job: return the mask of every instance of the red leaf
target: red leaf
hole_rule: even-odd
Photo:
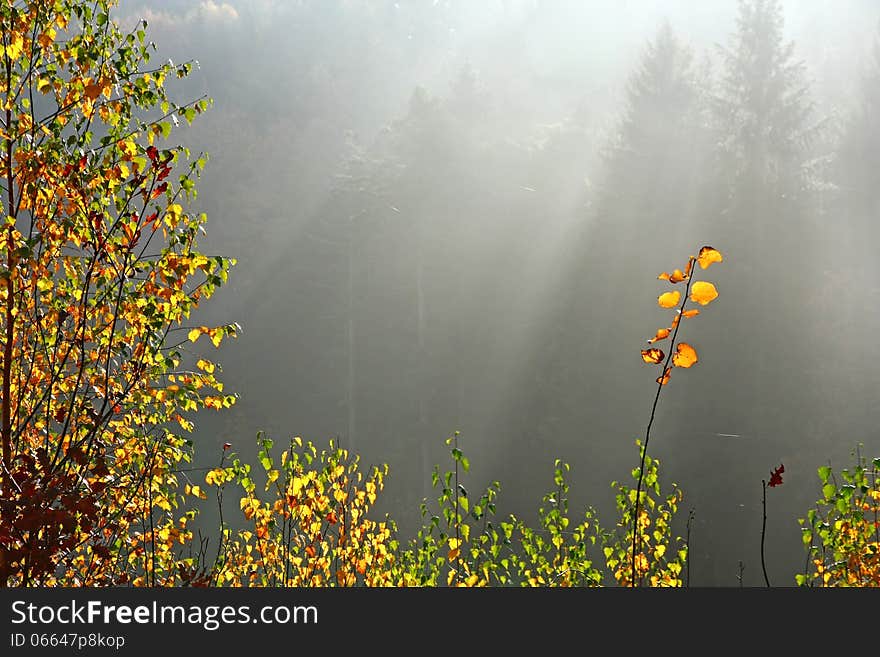
[[[772,471],[768,484],[771,488],[782,484],[783,482],[781,474],[784,473],[784,465],[780,463],[780,466]]]

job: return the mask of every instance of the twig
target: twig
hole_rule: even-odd
[[[764,550],[766,527],[767,514],[766,513],[766,481],[762,479],[763,499],[762,497],[763,515],[761,538],[761,562],[764,580],[767,587],[770,587],[770,584],[766,569]]]
[[[631,587],[637,586],[636,579],[636,548],[638,540],[639,528],[638,522],[640,495],[644,474],[644,468],[651,428],[655,418],[656,408],[664,385],[663,381],[674,351],[676,337],[680,327],[683,316],[683,311],[688,299],[688,294],[693,278],[694,263],[696,258],[691,255],[688,269],[689,273],[682,303],[678,310],[678,321],[675,326],[671,339],[669,351],[660,376],[658,380],[658,386],[645,436],[645,441],[641,453],[633,519],[632,562],[632,574]]]

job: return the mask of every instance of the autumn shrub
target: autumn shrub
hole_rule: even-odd
[[[468,491],[470,463],[459,444],[458,432],[448,439],[452,467],[442,473],[436,465],[431,479],[438,498],[420,505],[424,523],[414,536],[404,540],[392,518],[370,518],[389,471],[386,465],[372,467],[366,475],[360,471],[359,459],[333,444],[322,450],[296,436],[278,454],[273,439],[258,435],[260,468],[253,468],[225,448],[220,463],[205,474],[206,488],[190,483],[185,492],[203,499],[213,490],[220,509],[219,545],[211,556],[203,550],[194,559],[184,560],[196,574],[188,583],[209,586],[315,586],[478,587],[482,586],[561,587],[627,584],[624,555],[629,545],[629,515],[635,490],[618,484],[617,519],[615,530],[604,531],[594,509],[587,508],[580,523],[574,525],[569,514],[569,465],[557,459],[553,469],[553,489],[542,498],[536,527],[512,514],[502,518],[497,513],[500,482],[491,482],[477,497]],[[640,574],[650,586],[681,586],[681,573],[688,554],[679,537],[672,538],[672,521],[682,494],[678,489],[661,501],[657,461],[648,458],[642,520],[644,556],[639,560]],[[235,521],[229,521],[224,499],[237,496]]]
[[[433,586],[440,585],[463,586],[566,587],[580,586],[629,585],[626,555],[629,554],[632,505],[636,492],[635,488],[613,483],[617,490],[616,521],[612,530],[605,530],[595,509],[587,506],[580,521],[574,524],[569,509],[569,464],[557,459],[553,468],[553,489],[543,496],[537,512],[537,526],[513,514],[499,519],[496,503],[502,489],[498,481],[493,482],[473,501],[462,480],[471,466],[459,445],[458,433],[448,439],[453,468],[442,473],[435,467],[432,483],[439,493],[435,504],[424,503],[421,508],[426,523],[410,541],[401,543],[395,566],[401,574],[395,578],[399,585]],[[659,462],[648,457],[641,510],[643,536],[640,540],[639,575],[651,586],[680,586],[682,572],[687,559],[687,548],[681,538],[673,535],[673,520],[683,493],[674,485],[672,493],[662,499],[659,476]],[[631,472],[635,482],[639,470]]]
[[[260,473],[266,484],[258,486],[251,466],[232,453],[206,475],[206,483],[217,491],[221,511],[220,544],[211,571],[210,584],[216,586],[380,586],[393,584],[395,549],[393,522],[372,520],[368,515],[384,485],[387,466],[371,468],[365,475],[360,469],[358,457],[332,443],[320,451],[310,442],[294,436],[277,455],[273,440],[261,434],[258,438]],[[241,492],[238,507],[249,525],[247,529],[234,531],[222,518],[223,493],[231,483]]]
[[[856,449],[853,465],[837,473],[828,465],[818,468],[822,496],[804,518],[799,519],[807,558],[805,573],[796,575],[796,583],[801,586],[844,586],[871,587],[880,586],[880,475],[880,457],[869,461]]]
[[[611,485],[617,489],[616,502],[618,521],[615,529],[602,535],[603,551],[608,569],[614,580],[621,586],[646,585],[653,587],[683,587],[683,574],[688,558],[688,546],[680,536],[673,536],[673,522],[683,497],[682,491],[673,483],[671,493],[662,495],[659,474],[659,461],[645,454],[645,449],[640,448],[642,468],[634,468],[631,474],[634,481],[641,479],[643,486],[635,488],[616,482]],[[636,528],[635,559],[633,553],[634,528]],[[636,495],[640,495],[640,503],[635,505]],[[637,519],[633,517],[634,512],[638,514]],[[635,585],[632,575],[635,571]]]
[[[146,38],[144,21],[124,32],[110,17],[113,0],[84,1],[12,0],[0,4],[0,118],[0,217],[0,419],[0,585],[179,585],[194,575],[179,549],[194,538],[187,526],[193,515],[181,493],[179,472],[191,458],[189,413],[204,408],[224,408],[234,401],[215,377],[214,363],[187,353],[186,344],[207,335],[215,346],[238,329],[235,325],[209,327],[189,325],[193,311],[225,281],[232,261],[200,252],[197,241],[207,218],[189,209],[205,159],[169,140],[175,124],[193,121],[209,104],[205,98],[179,105],[166,91],[166,82],[189,75],[193,63],[150,62],[155,47]]]

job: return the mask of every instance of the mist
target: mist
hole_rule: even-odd
[[[590,504],[609,524],[614,517],[614,481],[629,481],[650,416],[658,373],[638,353],[668,318],[656,296],[670,288],[657,274],[681,267],[704,244],[719,249],[725,261],[706,272],[720,296],[696,318],[683,320],[682,335],[701,355],[695,368],[675,371],[659,400],[648,453],[659,460],[664,489],[674,482],[684,491],[678,534],[691,510],[691,586],[761,585],[762,480],[784,462],[785,484],[768,492],[767,568],[774,585],[792,585],[806,558],[798,523],[821,496],[816,467],[848,465],[857,446],[868,457],[880,454],[877,366],[873,363],[880,318],[880,275],[876,257],[880,137],[873,118],[880,102],[880,7],[870,0],[635,1],[237,0],[122,1],[117,14],[123,24],[145,17],[160,59],[198,60],[198,70],[172,91],[180,99],[210,96],[213,108],[174,137],[210,158],[195,205],[210,216],[203,250],[237,258],[229,283],[200,311],[196,322],[239,322],[242,334],[216,353],[227,389],[240,397],[233,409],[195,417],[196,465],[215,463],[225,441],[250,456],[258,430],[281,440],[297,434],[322,446],[332,438],[370,464],[389,463],[390,473],[377,507],[395,517],[404,537],[420,526],[419,503],[431,495],[431,469],[449,467],[447,439],[455,430],[470,461],[469,489],[500,481],[499,513],[534,518],[542,495],[553,488],[554,459],[570,463],[573,516]]]

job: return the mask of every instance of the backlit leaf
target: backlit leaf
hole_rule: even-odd
[[[706,305],[718,297],[718,293],[715,287],[711,282],[699,281],[693,284],[690,296],[691,300],[702,305]]]
[[[661,307],[666,308],[670,308],[674,307],[678,304],[680,297],[680,292],[676,291],[661,294],[658,298],[658,303]]]
[[[652,364],[658,364],[664,360],[665,356],[664,352],[657,348],[651,348],[647,349],[641,350],[641,354],[644,362]]]
[[[661,385],[666,385],[671,377],[671,367],[667,367],[662,375],[656,379],[656,382]]]
[[[675,354],[673,354],[672,359],[673,365],[684,368],[689,368],[699,360],[696,351],[689,344],[681,342],[677,345]]]
[[[701,312],[697,309],[692,309],[690,310],[686,310],[682,312],[682,315],[687,318],[693,317],[699,314]]]
[[[666,328],[661,328],[657,330],[657,331],[654,337],[647,340],[647,344],[652,344],[656,342],[664,339],[668,337],[670,333],[670,330]]]
[[[700,251],[697,259],[702,269],[706,269],[713,263],[719,263],[723,261],[723,258],[720,252],[710,246],[703,246]]]
[[[684,273],[679,269],[675,269],[671,274],[666,272],[661,273],[658,277],[658,279],[663,280],[668,280],[670,283],[675,284],[681,282],[686,279],[688,275]]]

